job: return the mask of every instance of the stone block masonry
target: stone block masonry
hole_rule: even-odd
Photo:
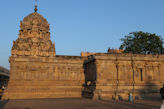
[[[123,54],[97,53],[96,55],[90,56],[84,65],[85,67],[86,87],[88,83],[89,82],[93,83],[95,81],[96,83],[95,88],[96,86],[96,90],[94,90],[93,94],[95,99],[128,99],[128,93],[132,93],[135,99],[145,98],[160,99],[160,96],[159,91],[162,86],[164,82],[164,55],[143,55]],[[86,94],[87,92],[89,90],[86,90]]]
[[[25,57],[19,56],[21,57],[10,57],[10,68],[11,66],[10,73],[10,77],[11,77],[8,85],[8,89],[5,92],[3,99],[21,99],[42,98],[67,98],[65,97],[74,98],[72,97],[80,98],[81,96],[82,89],[82,85],[84,82],[83,63],[84,59],[82,57],[66,56],[57,56],[52,58],[40,57]]]

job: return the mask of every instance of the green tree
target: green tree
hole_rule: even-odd
[[[120,49],[124,50],[124,53],[142,54],[163,54],[164,49],[163,44],[163,39],[159,36],[155,34],[153,34],[146,32],[138,31],[140,32],[132,32],[127,35],[123,38],[121,39],[122,43],[120,47]]]

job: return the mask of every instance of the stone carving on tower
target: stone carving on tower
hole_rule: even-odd
[[[46,19],[41,15],[37,12],[37,8],[35,8],[35,12],[30,14],[23,19],[24,20],[20,22],[20,27],[19,36],[17,40],[15,41],[13,41],[13,45],[11,53],[12,53],[12,56],[42,56],[42,57],[46,56],[50,57],[55,56],[55,44],[52,43],[50,39],[50,31],[49,33],[50,28],[48,23]]]

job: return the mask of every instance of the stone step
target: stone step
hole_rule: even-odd
[[[66,89],[68,88],[56,89],[58,88],[54,89],[49,89],[39,88],[31,89],[33,88],[26,89],[28,88],[24,89],[10,89],[6,91],[11,92],[72,92],[70,91],[75,92],[79,92],[83,91],[79,88],[74,88]]]
[[[22,79],[20,83],[20,81],[9,81],[9,85],[21,85],[19,86],[23,85],[24,87],[24,85],[29,86],[34,85],[38,86],[36,85],[44,85],[42,86],[46,85],[50,85],[61,86],[59,85],[66,86],[64,85],[68,86],[66,85],[73,85],[71,86],[76,85],[81,85],[85,82],[83,81],[22,81]]]
[[[42,98],[81,98],[81,93],[77,92],[69,93],[62,92],[64,93],[60,92],[60,93],[55,92],[57,93],[37,93],[39,92],[35,93],[29,93],[31,92],[23,93],[25,92],[21,93],[6,93],[5,97],[4,95],[3,98],[4,99],[8,99],[9,96],[11,100],[12,99],[27,99]]]

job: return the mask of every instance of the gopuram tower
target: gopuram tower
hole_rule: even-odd
[[[37,6],[35,6],[34,12],[25,17],[20,23],[20,27],[19,36],[17,40],[13,42],[13,46],[11,51],[11,55],[9,59],[10,65],[10,78],[7,89],[5,91],[2,99],[21,99],[44,98],[50,98],[81,97],[81,89],[84,82],[83,65],[83,60],[80,56],[73,57],[75,56],[55,56],[55,44],[52,43],[50,39],[50,27],[46,19],[41,15],[37,11]]]

